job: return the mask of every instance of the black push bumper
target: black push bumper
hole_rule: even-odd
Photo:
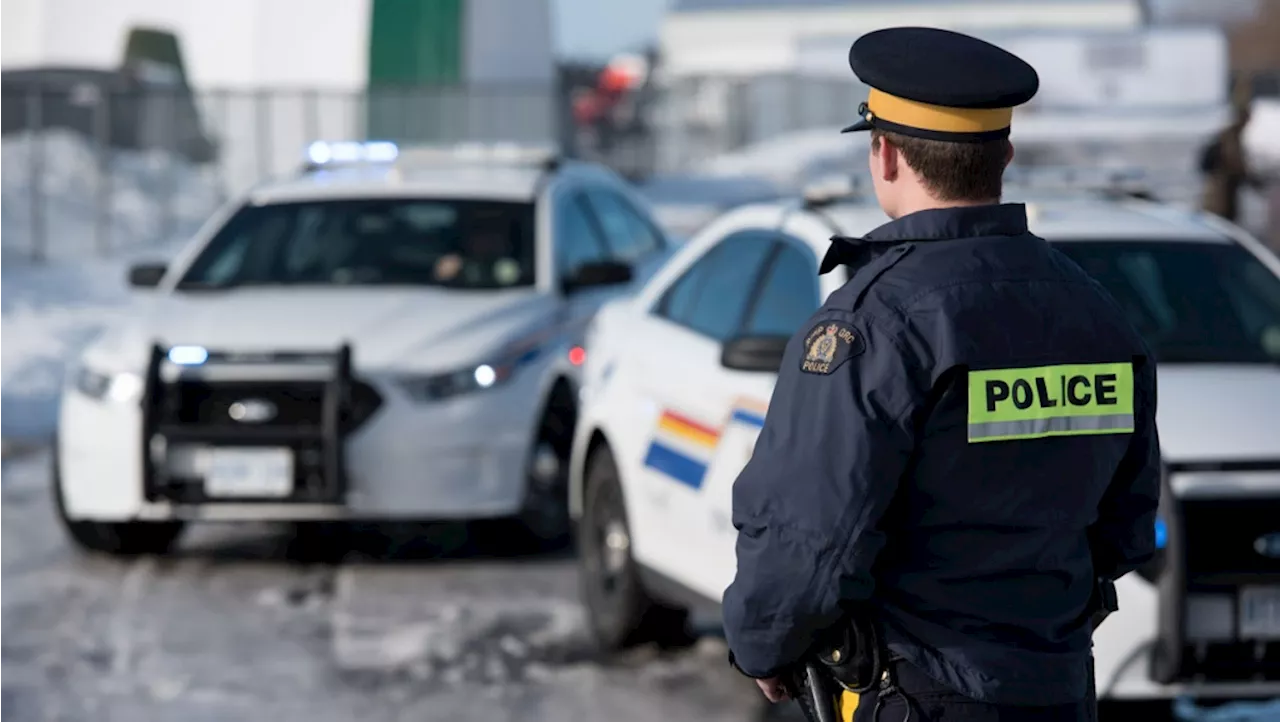
[[[1244,610],[1242,590],[1251,587],[1280,586],[1280,559],[1256,550],[1257,540],[1280,531],[1280,497],[1240,498],[1175,497],[1167,474],[1161,501],[1161,514],[1167,526],[1167,541],[1156,564],[1142,574],[1158,585],[1157,642],[1151,657],[1151,678],[1162,684],[1185,682],[1236,683],[1280,681],[1280,639],[1246,635],[1241,627]],[[1172,468],[1171,472],[1211,471],[1215,473],[1279,470],[1280,466],[1268,463],[1240,468]],[[1210,617],[1217,621],[1207,625],[1204,620]]]
[[[348,486],[345,452],[347,438],[376,411],[382,400],[371,386],[353,378],[350,345],[329,352],[237,353],[209,350],[202,363],[176,363],[169,358],[170,350],[153,344],[146,374],[142,402],[142,449],[143,489],[146,500],[190,504],[227,502],[316,503],[344,503]],[[293,485],[288,496],[239,498],[207,495],[203,478],[171,463],[171,454],[180,448],[271,447],[290,449],[293,459]],[[249,403],[271,411],[251,420],[234,411]],[[300,370],[296,379],[288,376],[290,367]]]

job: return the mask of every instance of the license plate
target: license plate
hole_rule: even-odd
[[[1271,640],[1280,639],[1280,586],[1257,586],[1241,588],[1239,599],[1240,637],[1248,639],[1264,639]]]
[[[214,448],[207,451],[204,485],[207,495],[215,497],[280,497],[289,495],[293,489],[294,458],[292,450],[287,448]]]

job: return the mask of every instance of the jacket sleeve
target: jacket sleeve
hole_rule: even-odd
[[[738,531],[736,576],[723,597],[724,629],[735,665],[752,677],[773,677],[805,655],[817,633],[839,621],[842,602],[865,600],[872,593],[871,565],[885,542],[877,524],[894,494],[914,446],[911,413],[924,395],[911,385],[910,363],[897,338],[870,322],[843,311],[821,310],[788,345],[766,418],[752,456],[733,486],[733,524]],[[833,348],[831,338],[836,339],[831,362],[823,360]]]
[[[1162,467],[1156,420],[1156,366],[1149,353],[1135,369],[1134,388],[1134,429],[1129,445],[1099,506],[1098,519],[1089,530],[1090,543],[1096,575],[1114,580],[1140,567],[1155,555],[1155,524],[1161,486]]]

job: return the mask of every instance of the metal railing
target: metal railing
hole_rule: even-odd
[[[298,172],[311,141],[381,139],[410,144],[497,141],[558,145],[568,156],[600,161],[636,180],[655,173],[695,172],[711,159],[791,133],[811,130],[821,149],[805,173],[844,172],[859,163],[859,145],[836,132],[852,118],[867,89],[852,79],[789,74],[681,78],[653,83],[624,97],[582,104],[584,89],[570,90],[561,83],[380,87],[357,91],[310,89],[209,90],[148,86],[107,70],[70,75],[54,72],[4,81],[0,112],[3,116],[3,240],[5,254],[36,259],[118,253],[189,235],[222,201],[268,179]],[[1126,144],[1127,162],[1145,165],[1162,177],[1183,177],[1197,150],[1182,140]],[[1115,151],[1086,144],[1076,148],[1056,140],[1040,147],[1018,144],[1020,161],[1058,165],[1094,165],[1115,156]],[[779,167],[799,153],[784,146],[775,153]]]
[[[94,253],[105,254],[158,243],[188,234],[227,198],[265,180],[298,172],[307,145],[315,139],[386,139],[403,143],[507,140],[563,144],[565,136],[562,95],[554,85],[383,88],[357,92],[314,90],[191,91],[178,88],[137,88],[90,78],[34,83],[4,83],[2,103],[4,145],[3,164],[4,250],[37,260]]]

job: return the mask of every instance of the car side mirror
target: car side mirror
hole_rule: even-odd
[[[777,373],[781,367],[789,337],[783,336],[744,336],[732,339],[723,345],[721,359],[721,365],[726,368],[744,371],[769,372]]]
[[[633,281],[633,269],[628,265],[613,261],[603,261],[583,264],[562,280],[562,290],[567,293],[586,288],[625,284]]]
[[[128,274],[128,282],[131,287],[138,288],[154,288],[159,284],[166,271],[165,264],[137,264],[130,268]]]

